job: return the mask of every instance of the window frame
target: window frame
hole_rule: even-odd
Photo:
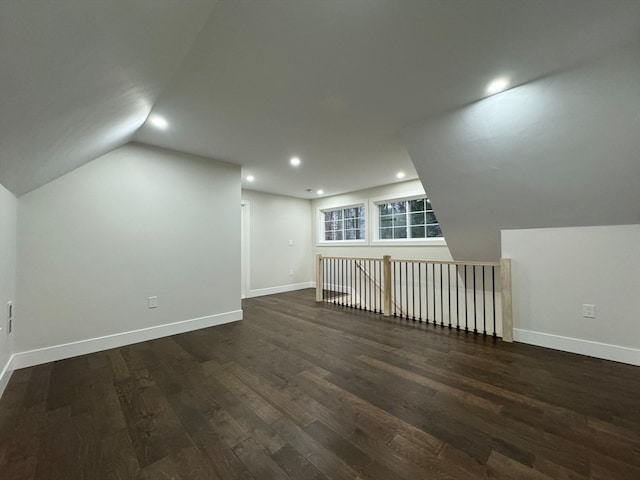
[[[400,196],[396,195],[388,195],[369,199],[369,206],[370,216],[369,220],[370,236],[370,244],[379,246],[383,245],[390,246],[446,246],[446,241],[444,237],[416,238],[408,238],[380,239],[379,211],[379,205],[388,203],[401,202],[409,202],[409,201],[428,197],[424,191],[414,191]],[[407,225],[407,231],[411,226]]]
[[[317,209],[316,226],[317,224],[317,246],[361,246],[369,244],[369,236],[370,232],[369,225],[369,212],[368,205],[366,200],[359,201],[349,204],[340,204],[321,207]],[[361,206],[364,209],[363,218],[365,222],[364,231],[364,239],[346,240],[325,240],[325,225],[324,214],[331,211],[344,210]],[[344,215],[342,220],[344,223]]]

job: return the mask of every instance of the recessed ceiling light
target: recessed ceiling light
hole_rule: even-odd
[[[317,190],[317,195],[323,195],[324,193],[325,192],[321,189]]]
[[[492,81],[488,86],[486,90],[489,95],[492,95],[500,92],[506,89],[509,85],[509,79],[505,77],[501,77]]]
[[[292,157],[290,160],[290,164],[293,166],[299,166],[301,163],[301,161],[299,157]]]
[[[163,130],[167,128],[168,126],[168,121],[163,117],[159,115],[153,115],[149,117],[149,122],[155,127]]]
[[[253,175],[248,175],[247,177],[246,175],[246,180],[249,182],[254,182],[255,178]]]
[[[402,171],[401,171],[396,174],[396,178],[401,179],[405,177],[405,173]]]

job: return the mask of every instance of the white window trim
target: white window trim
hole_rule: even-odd
[[[416,190],[400,195],[388,195],[369,199],[369,218],[368,224],[370,245],[377,246],[447,246],[445,237],[418,239],[379,239],[379,221],[378,204],[405,201],[410,201],[427,196],[424,190]]]
[[[316,220],[317,240],[316,246],[321,246],[325,247],[330,246],[358,246],[369,245],[369,238],[371,231],[369,227],[369,222],[368,203],[366,199],[360,201],[348,204],[338,204],[319,207],[317,210]],[[324,212],[335,210],[343,210],[355,207],[364,207],[365,229],[365,239],[355,240],[324,240]]]

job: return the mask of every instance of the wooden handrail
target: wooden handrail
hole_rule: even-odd
[[[372,282],[375,287],[379,290],[384,299],[386,299],[384,286],[378,282],[376,278],[371,275],[361,264],[359,260],[355,260],[354,263],[358,269],[362,271],[368,279],[368,280]],[[401,311],[403,315],[407,315],[407,311],[397,302],[392,300],[392,302],[396,307],[400,311]],[[387,289],[390,294],[392,289]],[[392,295],[389,295],[390,300]],[[385,260],[383,258],[383,263]],[[383,274],[384,277],[384,271]]]
[[[452,265],[482,266],[489,266],[498,267],[501,265],[500,262],[483,262],[461,261],[446,261],[424,260],[416,260],[396,259],[392,259],[393,262],[419,263],[435,264]]]
[[[430,260],[408,259],[391,259],[392,262],[420,263],[437,264],[441,264],[477,266],[488,266],[499,267],[501,262],[486,262],[464,261],[452,261]],[[324,256],[323,254],[322,258],[326,259],[368,261],[382,261],[384,258],[366,257],[357,257],[335,256]]]
[[[349,260],[370,261],[381,261],[384,259],[380,258],[376,258],[370,257],[372,258],[364,257],[348,257],[330,256],[326,256],[322,255],[323,260],[324,259],[330,259],[345,260]]]
[[[368,270],[367,270],[361,265],[361,261],[367,261],[363,259],[358,259],[360,260],[355,260],[354,262],[357,268],[362,271],[369,280],[373,282],[374,286],[376,286],[382,292],[383,288],[381,284],[374,278],[376,277],[372,277]]]

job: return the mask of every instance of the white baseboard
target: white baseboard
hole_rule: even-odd
[[[0,369],[0,397],[1,397],[8,384],[10,379],[13,372],[12,363],[12,356],[7,361],[5,365]]]
[[[298,290],[310,288],[315,288],[315,282],[311,281],[307,282],[266,288],[250,290],[246,296],[246,298],[250,298],[273,294],[282,293]]]
[[[640,349],[625,347],[556,335],[513,328],[513,335],[514,341],[545,347],[568,352],[574,353],[640,366]]]
[[[243,318],[242,309],[219,314],[140,329],[58,345],[16,353],[11,358],[9,367],[13,370],[100,351],[123,346],[172,335],[237,321]]]

